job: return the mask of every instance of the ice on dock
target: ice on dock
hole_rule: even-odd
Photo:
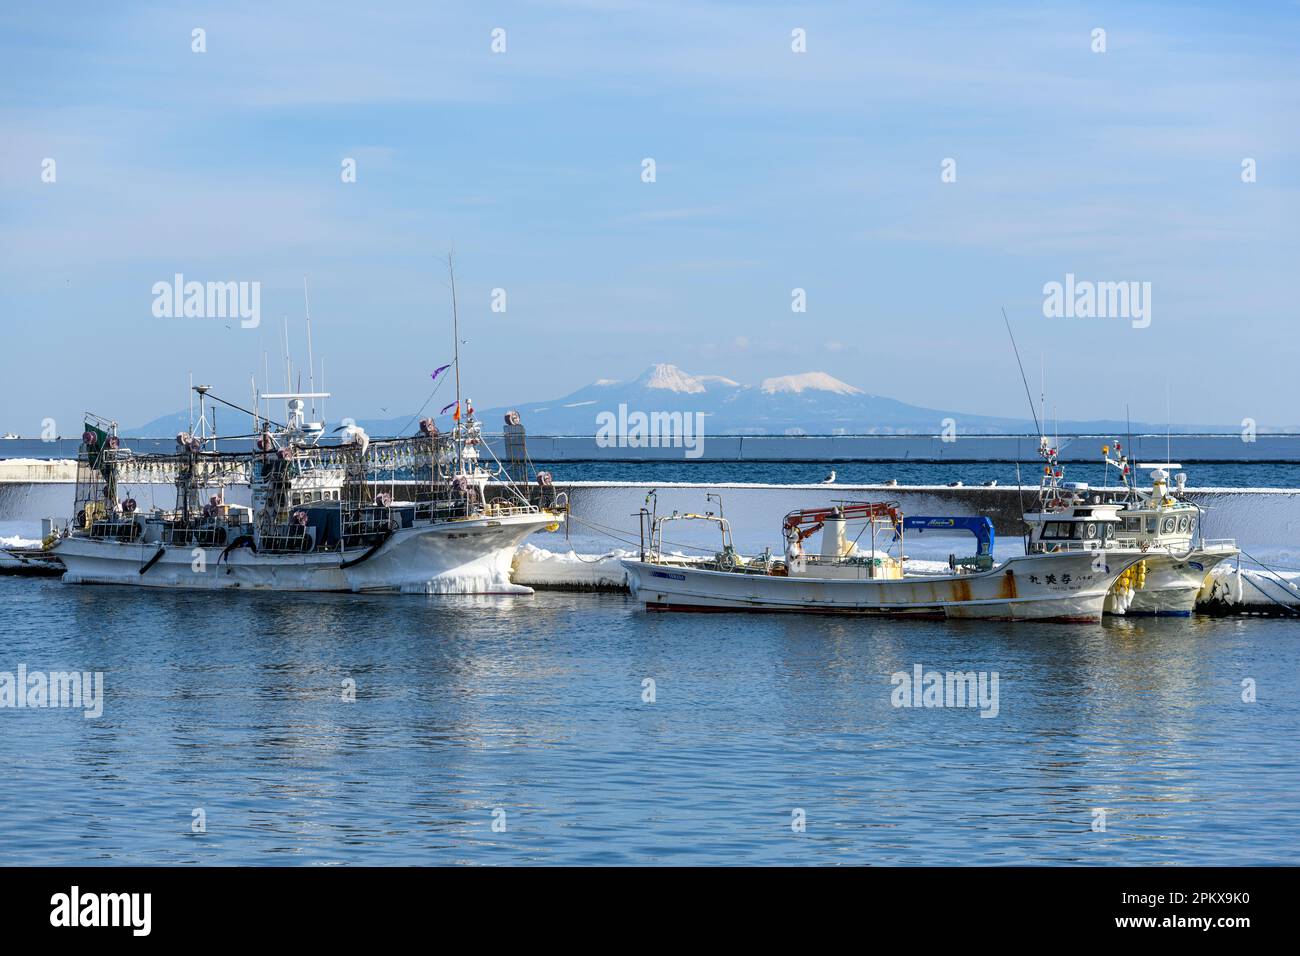
[[[637,557],[635,552],[615,548],[600,554],[580,554],[573,550],[563,553],[554,552],[527,543],[516,552],[511,576],[514,583],[536,588],[558,590],[625,590],[627,585],[626,573],[621,564],[621,559]]]
[[[1276,569],[1266,570],[1243,567],[1239,570],[1234,564],[1222,564],[1212,571],[1197,599],[1197,610],[1210,613],[1254,614],[1292,616],[1300,613],[1300,571]]]

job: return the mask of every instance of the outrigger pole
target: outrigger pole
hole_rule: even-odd
[[[1037,412],[1034,406],[1021,359],[1007,315],[1005,307],[1001,310],[1017,361],[1028,401],[1038,434],[1043,435]]]
[[[244,408],[234,403],[224,399],[208,391],[208,386],[193,386],[192,390],[208,397],[215,401],[227,406],[233,409],[252,416],[256,421],[259,417],[259,413],[256,411]],[[286,426],[266,416],[260,416],[261,419],[278,428],[285,428]]]
[[[1041,438],[1042,432],[1034,406],[1021,359],[1007,315],[1005,307],[1001,307],[1002,314],[1016,357],[1031,412],[1033,416],[1036,428]],[[1021,478],[1019,455],[1019,442],[1018,440],[1016,465],[1017,481],[1017,487],[1021,513],[1024,514],[1023,489]],[[1028,546],[1028,530],[1025,534],[1026,549]]]

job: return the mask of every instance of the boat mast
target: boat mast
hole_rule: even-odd
[[[458,315],[454,279],[453,255],[450,251],[447,258],[453,308],[454,364],[456,395],[456,432],[460,431],[463,425],[461,406],[461,390],[459,356]],[[463,473],[462,443],[458,441],[456,445],[457,449],[457,473]]]
[[[310,311],[308,293],[308,278],[304,274],[304,297],[306,324],[306,333],[309,369],[309,391],[315,393],[314,378],[314,361],[313,356]],[[313,397],[311,408],[311,420],[316,421],[315,401]]]

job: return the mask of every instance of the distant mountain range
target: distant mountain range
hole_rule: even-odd
[[[507,410],[518,410],[530,435],[594,435],[598,429],[598,415],[606,411],[617,417],[621,405],[629,412],[703,413],[705,434],[941,434],[949,418],[958,434],[1034,434],[1034,424],[1030,419],[989,416],[919,406],[868,393],[821,371],[767,378],[756,385],[745,385],[718,375],[691,375],[672,364],[655,364],[631,382],[602,379],[559,398],[475,410],[489,432],[499,431]],[[1164,433],[1165,424],[1111,420],[1069,420],[1051,425],[1062,433],[1121,435],[1127,432]],[[188,426],[188,414],[181,412],[159,418],[124,433],[144,437],[169,437]],[[375,437],[413,431],[414,408],[406,415],[384,419],[361,419],[357,423]],[[1234,429],[1200,424],[1172,426],[1175,432],[1220,432]],[[223,409],[220,418],[235,417],[241,430],[248,428],[247,418]],[[449,424],[449,416],[440,416],[440,427]]]

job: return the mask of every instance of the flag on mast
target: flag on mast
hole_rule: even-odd
[[[431,375],[431,379],[436,382],[439,375],[451,367],[451,364],[449,363],[434,370]]]

